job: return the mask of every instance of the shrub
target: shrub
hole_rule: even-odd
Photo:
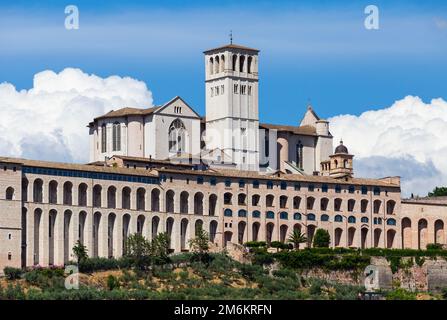
[[[5,267],[4,270],[5,277],[9,280],[15,280],[20,278],[23,273],[23,270],[19,268],[9,267]]]
[[[411,292],[401,288],[399,288],[391,291],[388,291],[385,296],[387,300],[416,300],[417,293]]]
[[[117,288],[119,288],[120,285],[118,280],[115,276],[111,275],[110,274],[107,278],[107,286],[109,290],[113,290]]]
[[[330,236],[328,231],[324,229],[317,229],[316,233],[315,233],[313,242],[313,246],[317,248],[323,247],[328,248],[330,244]]]
[[[438,243],[429,243],[431,244],[427,244],[426,249],[429,250],[441,250],[443,249],[443,245]]]
[[[244,244],[246,247],[253,248],[266,247],[266,242],[264,241],[249,241]]]

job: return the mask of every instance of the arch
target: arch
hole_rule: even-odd
[[[70,181],[66,181],[63,186],[63,204],[66,205],[72,205],[72,191],[73,185]]]
[[[378,213],[380,212],[380,208],[382,203],[380,200],[374,200],[373,205],[373,211],[374,213]]]
[[[301,213],[297,213],[299,212],[295,213],[294,214],[294,220],[301,220],[302,218],[302,217]]]
[[[427,243],[428,245],[428,224],[426,219],[420,219],[418,223],[418,249],[426,249]]]
[[[361,213],[366,213],[368,205],[368,200],[364,199],[362,199],[361,202]]]
[[[78,236],[79,240],[82,245],[85,245],[85,227],[87,216],[87,212],[85,211],[80,211],[79,215],[78,228]]]
[[[174,153],[179,154],[186,152],[186,141],[187,131],[185,126],[183,122],[178,118],[171,123],[168,131],[169,151],[170,153]]]
[[[369,223],[369,218],[367,217],[362,217],[361,219],[361,223]]]
[[[57,204],[57,197],[58,189],[57,191],[58,185],[57,181],[53,180],[49,182],[49,186],[48,195],[49,196],[48,201],[51,204]]]
[[[115,122],[112,127],[112,150],[115,151],[120,151],[121,149],[121,125],[119,122]]]
[[[340,215],[336,215],[334,218],[334,222],[342,222],[343,221],[343,217]]]
[[[214,73],[219,73],[220,65],[220,60],[219,56],[216,56],[214,61],[215,61],[214,69]]]
[[[327,198],[321,198],[320,203],[320,210],[323,211],[327,211],[328,206],[329,202],[329,199]]]
[[[315,201],[315,198],[313,197],[308,197],[307,200],[307,209],[309,210],[313,210]]]
[[[196,237],[199,234],[200,230],[203,230],[203,220],[199,219],[195,221],[194,229],[194,233]]]
[[[154,239],[158,234],[158,230],[160,219],[158,216],[154,216],[152,219],[151,224],[151,231],[152,239]]]
[[[280,239],[279,241],[283,243],[285,243],[287,239],[286,239],[288,232],[288,226],[284,224],[280,226]]]
[[[93,237],[93,249],[92,256],[94,257],[98,257],[99,247],[99,234],[101,219],[101,213],[99,212],[95,212],[93,218],[93,227],[92,231]]]
[[[341,245],[341,241],[343,233],[343,230],[340,228],[336,228],[334,231],[334,245],[335,247],[339,247]]]
[[[224,72],[225,68],[225,56],[222,54],[220,58],[220,72]]]
[[[136,198],[136,202],[137,210],[140,211],[145,211],[146,209],[146,205],[145,207],[146,202],[145,200],[146,194],[146,190],[143,188],[141,187],[137,189]]]
[[[297,223],[295,225],[294,223],[293,230],[296,231],[300,231],[300,233],[302,228],[301,224]]]
[[[71,237],[71,229],[72,217],[73,215],[71,210],[65,210],[64,214],[63,235],[63,250],[64,264],[69,263],[71,250],[73,248],[74,244],[72,240],[75,237]]]
[[[100,206],[101,208],[102,200],[102,187],[99,185],[95,185],[93,188],[93,207],[99,208]]]
[[[252,217],[255,218],[260,218],[261,214],[259,210],[254,210],[252,213]]]
[[[160,210],[160,190],[156,188],[153,188],[151,192],[151,211],[155,212],[159,212]]]
[[[315,221],[316,219],[316,218],[315,214],[311,213],[310,213],[308,214],[307,215],[307,220],[310,221]]]
[[[194,214],[197,215],[203,215],[203,200],[204,196],[203,193],[199,192],[197,192],[194,196]]]
[[[125,209],[131,209],[131,189],[127,186],[122,189],[122,208]]]
[[[280,208],[284,209],[288,207],[287,206],[288,197],[284,195],[281,195],[279,199],[280,204]]]
[[[43,201],[43,182],[42,180],[38,178],[39,179],[35,179],[33,183],[33,202],[38,203],[42,203]]]
[[[307,234],[308,246],[309,248],[312,247],[314,234],[315,234],[316,226],[314,225],[308,225],[307,230]]]
[[[127,253],[127,240],[130,234],[129,229],[130,231],[130,224],[131,216],[128,214],[124,214],[122,217],[122,231],[121,229],[122,235],[122,249],[123,247],[122,255],[126,255]]]
[[[109,213],[108,218],[107,225],[108,223],[107,230],[107,252],[108,258],[112,258],[114,255],[114,230],[115,226],[116,216],[114,213]]]
[[[259,206],[260,200],[260,195],[256,194],[252,196],[252,206]]]
[[[238,242],[239,244],[243,244],[245,235],[246,227],[246,222],[244,221],[240,221],[238,224]]]
[[[238,205],[246,205],[246,194],[242,193],[238,194]]]
[[[284,220],[288,220],[288,213],[284,211],[282,212],[280,212],[280,219]]]
[[[387,225],[394,226],[396,226],[396,220],[392,218],[385,220],[387,221]]]
[[[171,249],[175,249],[173,248],[172,247],[172,242],[173,235],[172,237],[172,232],[174,225],[174,219],[172,217],[168,217],[166,221],[166,233],[168,237],[169,241],[169,248]]]
[[[325,214],[324,213],[321,217],[321,221],[324,222],[328,222],[329,220],[329,215]]]
[[[88,188],[87,184],[83,183],[80,183],[78,187],[78,206],[87,206],[87,194]]]
[[[227,217],[232,217],[232,210],[227,208],[227,209],[224,210],[224,216]]]
[[[362,249],[366,248],[367,244],[367,240],[368,232],[369,231],[368,228],[364,227],[362,228],[361,229],[361,247]]]
[[[211,194],[209,197],[209,202],[208,206],[209,212],[209,216],[215,216],[216,212],[217,200],[217,196],[215,194]]]
[[[239,70],[240,72],[244,72],[245,58],[245,56],[244,55],[240,55],[239,58]]]
[[[391,229],[387,231],[387,248],[394,248],[394,243],[396,232],[395,230]]]
[[[224,234],[224,247],[226,247],[228,242],[232,242],[232,232],[230,231],[225,231]]]
[[[22,198],[24,202],[27,202],[28,200],[28,190],[29,182],[27,178],[25,177],[23,177],[22,180]]]
[[[258,241],[260,227],[260,223],[258,222],[254,222],[252,225],[252,241]]]
[[[395,214],[395,208],[396,202],[394,200],[391,200],[387,201],[387,214],[391,215]]]
[[[210,57],[209,62],[209,73],[211,76],[214,72],[214,61],[213,57]]]
[[[269,246],[272,241],[272,239],[274,228],[274,224],[271,222],[270,222],[266,224],[266,242]]]
[[[252,62],[253,60],[252,56],[249,56],[247,60],[247,73],[252,73]]]
[[[274,196],[270,194],[266,196],[266,207],[273,207],[274,205]]]
[[[354,246],[354,242],[355,238],[356,230],[354,227],[350,227],[349,229],[348,227],[348,247],[350,247]]]
[[[232,194],[230,192],[226,192],[225,194],[224,192],[224,204],[227,205],[231,205],[232,203]]]
[[[293,199],[293,209],[295,209],[299,210],[300,208],[301,201],[301,197],[297,196],[296,195]]]
[[[247,211],[244,209],[240,209],[238,212],[238,217],[242,217],[243,218],[247,217]]]
[[[275,215],[273,211],[267,211],[266,214],[266,218],[269,219],[274,219],[275,217]]]
[[[209,232],[210,237],[210,241],[213,243],[215,242],[216,238],[217,231],[218,229],[218,225],[217,221],[213,220],[210,223],[210,234]]]
[[[6,190],[5,199],[8,200],[13,200],[15,199],[14,192],[14,188],[12,187],[8,187]]]
[[[52,209],[49,211],[48,220],[48,251],[49,265],[54,265],[55,259],[54,260],[55,252],[55,229],[57,216],[58,214],[56,210]]]
[[[348,223],[356,223],[356,218],[353,216],[349,216],[348,219]]]
[[[237,61],[237,56],[235,53],[232,57],[232,70],[235,71],[236,71]]]
[[[334,199],[334,211],[341,211],[342,201],[343,200],[339,198],[335,198],[337,199]]]
[[[144,236],[145,232],[145,223],[146,219],[144,215],[140,214],[137,218],[137,234]]]
[[[174,195],[175,195],[173,190],[169,190],[166,192],[166,196],[165,200],[166,204],[165,203],[166,208],[166,212],[170,213],[174,213]]]
[[[181,250],[183,251],[187,250],[187,245],[189,240],[188,235],[188,219],[185,218],[181,220],[180,237],[181,235]]]
[[[381,242],[382,230],[377,228],[377,229],[374,230],[374,247],[379,247],[379,245]]]
[[[34,229],[33,246],[34,250],[33,259],[33,263],[34,265],[38,265],[42,264],[40,248],[41,240],[40,242],[41,233],[40,231],[41,227],[42,211],[39,207],[34,210]]]
[[[107,192],[107,208],[116,208],[116,188],[113,186],[109,186]]]
[[[354,210],[356,201],[353,199],[349,199],[348,202],[348,212],[353,212]]]
[[[434,243],[443,245],[444,243],[445,245],[445,239],[444,222],[441,220],[439,219],[435,221],[434,226]]]
[[[180,213],[182,213],[187,214],[189,210],[189,193],[185,191],[182,191],[180,195]]]

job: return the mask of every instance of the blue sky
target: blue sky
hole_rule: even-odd
[[[309,98],[319,114],[326,118],[345,113],[357,115],[367,110],[383,108],[408,95],[420,96],[424,101],[440,97],[447,98],[447,5],[445,1],[284,1],[217,1],[210,4],[206,1],[104,1],[15,1],[13,5],[0,4],[0,82],[8,81],[21,89],[31,88],[33,75],[47,68],[58,72],[66,67],[77,67],[88,73],[93,73],[103,77],[116,74],[145,81],[153,94],[155,104],[160,104],[179,94],[200,113],[204,115],[204,72],[202,51],[228,42],[229,29],[233,30],[235,43],[246,45],[260,49],[260,121],[295,125],[300,119]],[[70,31],[64,29],[64,7],[69,4],[77,5],[80,11],[80,30]],[[380,30],[366,30],[362,24],[366,16],[363,11],[367,4],[376,4],[380,10]]]

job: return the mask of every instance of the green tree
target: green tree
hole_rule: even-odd
[[[324,229],[317,229],[317,230],[314,237],[313,243],[314,247],[325,247],[325,248],[329,247],[330,243],[330,236],[328,231]]]
[[[73,253],[76,258],[77,261],[79,265],[79,263],[88,259],[88,250],[85,245],[84,245],[78,240],[72,250],[73,250]]]
[[[130,258],[134,267],[141,270],[145,268],[150,265],[151,243],[145,238],[140,234],[136,233],[129,236],[126,240],[126,256]]]
[[[299,250],[301,242],[302,243],[303,243],[307,242],[307,238],[302,232],[301,234],[301,230],[297,229],[295,229],[290,235],[287,241],[293,244],[295,249],[298,250]]]
[[[428,195],[430,197],[447,196],[447,187],[435,187],[432,192],[429,192]]]
[[[169,262],[170,261],[169,257],[170,241],[169,235],[166,233],[159,233],[152,241],[150,247],[150,253],[154,262],[157,264],[164,264]]]
[[[189,244],[190,248],[194,255],[193,257],[198,259],[198,260],[206,263],[209,262],[209,236],[207,232],[200,226],[197,230],[196,232],[196,236],[192,239],[189,240]]]

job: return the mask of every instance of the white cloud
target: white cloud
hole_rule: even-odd
[[[89,151],[88,128],[85,127],[94,117],[124,106],[141,107],[151,107],[153,102],[152,95],[145,83],[128,77],[112,76],[105,78],[87,74],[78,69],[68,68],[58,73],[48,70],[35,74],[32,89],[18,91],[11,83],[0,83],[0,155],[59,161],[76,162],[87,162]]]
[[[447,102],[441,98],[433,100],[429,103],[425,103],[418,97],[408,96],[403,99],[395,102],[390,108],[364,112],[360,116],[346,115],[341,115],[331,118],[331,130],[337,143],[342,137],[350,152],[355,155],[356,176],[375,177],[390,175],[400,175],[402,179],[402,190],[404,195],[415,194],[426,195],[434,186],[447,184],[447,162],[444,158],[447,154],[447,140],[445,134],[447,126]]]

